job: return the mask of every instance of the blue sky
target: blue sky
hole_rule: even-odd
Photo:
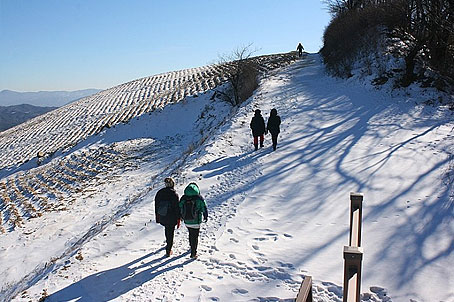
[[[93,88],[105,89],[138,78],[169,71],[200,66],[217,62],[220,55],[231,53],[234,49],[251,43],[258,50],[254,55],[288,52],[295,49],[298,42],[302,42],[307,51],[316,52],[321,48],[324,28],[328,25],[330,17],[321,0],[230,0],[224,1],[134,0],[0,0],[0,90],[7,89],[19,91],[70,90]]]

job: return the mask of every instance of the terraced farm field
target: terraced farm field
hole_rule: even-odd
[[[101,180],[100,175],[104,176],[115,170],[119,166],[128,167],[127,157],[112,148],[99,148],[101,149],[76,153],[51,162],[44,166],[35,168],[25,172],[19,172],[0,181],[1,200],[0,209],[2,213],[0,217],[0,233],[5,233],[23,225],[24,221],[28,219],[42,216],[43,212],[65,210],[75,199],[75,194],[86,190],[85,184],[95,180],[98,185],[106,181],[106,177]]]
[[[120,123],[126,123],[132,119],[164,107],[168,104],[182,101],[185,97],[200,94],[225,83],[234,66],[233,62],[223,64],[211,65],[150,76],[113,87],[60,108],[0,133],[0,178],[0,212],[0,233],[9,232],[22,225],[28,219],[41,216],[43,212],[64,210],[72,202],[74,194],[84,189],[84,184],[119,167],[124,168],[126,155],[113,149],[99,150],[88,153],[76,153],[51,161],[52,155],[58,152],[65,153],[82,141],[101,132],[103,129],[112,127]],[[263,73],[292,63],[296,58],[295,52],[291,53],[261,56],[248,59],[255,61]],[[38,161],[46,157],[48,164],[40,167]]]

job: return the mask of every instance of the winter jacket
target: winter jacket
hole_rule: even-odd
[[[252,133],[254,137],[257,137],[263,135],[265,132],[265,123],[263,118],[261,114],[256,112],[250,123],[250,128],[252,129]]]
[[[278,117],[277,112],[274,108],[270,113],[270,117],[268,119],[267,125],[267,129],[271,134],[273,136],[277,136],[280,132],[280,128],[281,120],[279,116]]]
[[[178,204],[179,202],[179,197],[174,188],[167,187],[160,189],[157,193],[155,197],[155,209],[156,221],[161,224],[165,226],[173,226],[177,225],[177,222],[180,217],[180,213]],[[160,207],[168,205],[167,211],[167,215],[163,216],[158,214]]]
[[[183,219],[186,226],[196,228],[200,227],[200,223],[202,222],[202,215],[204,220],[208,219],[208,214],[207,207],[206,203],[204,199],[200,194],[200,190],[195,183],[191,183],[184,189],[184,194],[181,198],[179,204],[180,210],[180,214]],[[184,215],[186,210],[185,203],[188,200],[195,200],[195,211],[196,215],[195,219],[189,220],[184,219]]]

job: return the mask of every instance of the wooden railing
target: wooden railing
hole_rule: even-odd
[[[363,251],[361,247],[362,210],[363,195],[359,193],[350,193],[350,199],[351,203],[350,210],[350,227],[349,246],[344,246],[344,279],[343,302],[360,302],[360,296],[361,274],[362,265]]]
[[[363,195],[360,193],[350,193],[350,222],[349,245],[344,247],[344,279],[343,302],[360,302],[360,291],[362,267],[363,251],[361,245],[362,223],[362,209]],[[300,288],[295,302],[313,302],[312,291],[312,276],[306,276],[303,281]]]
[[[312,294],[312,277],[310,276],[305,276],[300,288],[296,299],[295,302],[311,302],[313,301]]]

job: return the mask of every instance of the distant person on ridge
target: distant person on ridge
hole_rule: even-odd
[[[164,178],[165,188],[160,189],[157,193],[155,197],[155,208],[156,222],[159,223],[165,227],[166,247],[166,256],[169,257],[172,253],[172,249],[174,236],[175,226],[180,226],[179,196],[174,189],[175,184],[173,179],[169,177]]]
[[[299,57],[303,56],[302,55],[302,52],[304,49],[303,45],[300,43],[299,43],[297,47],[297,49]]]
[[[267,125],[267,131],[269,131],[272,137],[273,150],[275,151],[277,147],[277,139],[278,135],[280,132],[280,127],[281,121],[280,116],[277,115],[277,109],[273,108],[270,113],[270,117],[268,118]]]
[[[181,198],[179,204],[181,216],[188,230],[189,234],[189,241],[190,245],[191,253],[190,257],[194,259],[198,257],[197,253],[198,239],[203,215],[203,222],[207,222],[208,216],[207,206],[204,198],[200,194],[200,189],[196,183],[191,183],[184,189],[184,194]]]
[[[260,136],[260,147],[263,147],[264,138],[265,130],[265,123],[263,118],[259,109],[255,109],[255,114],[251,121],[250,126],[254,139],[254,144],[255,150],[258,150],[258,139]]]

